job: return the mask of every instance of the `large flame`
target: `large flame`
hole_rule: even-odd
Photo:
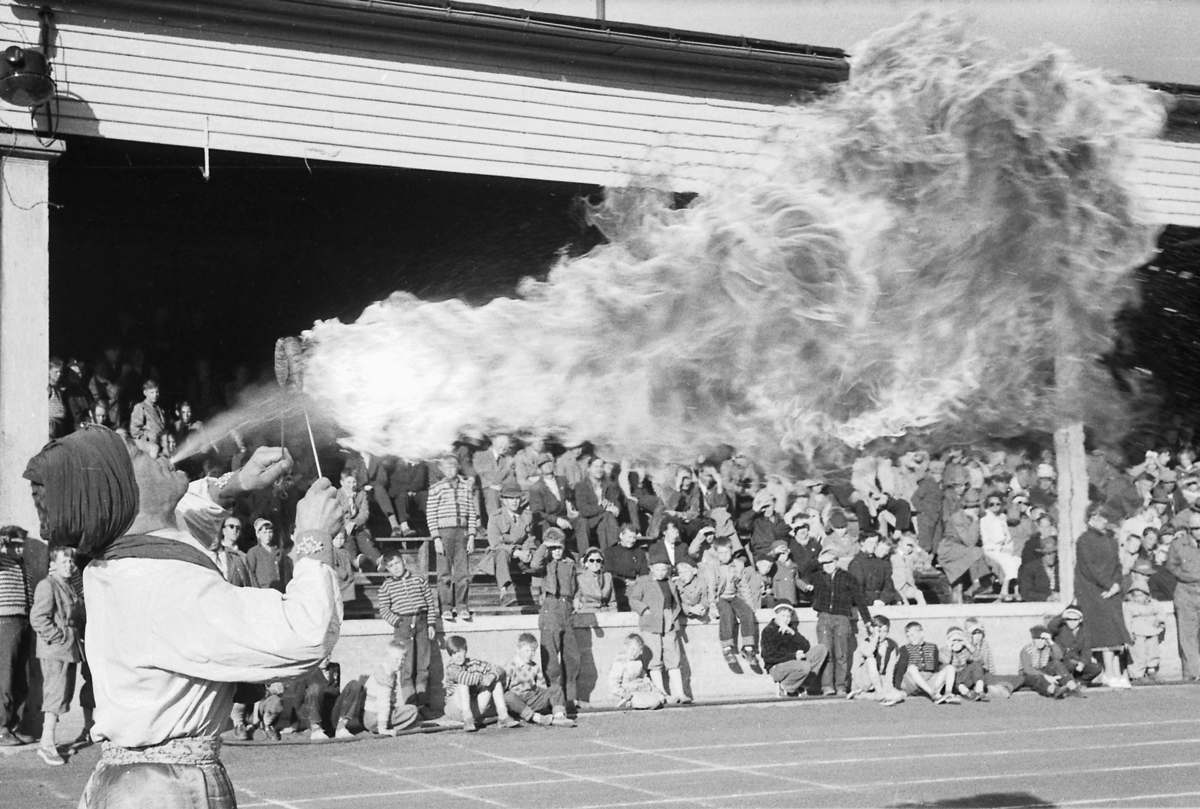
[[[877,438],[949,424],[987,431],[1017,424],[1042,429],[1065,414],[1051,407],[1055,342],[1049,315],[1055,301],[1069,313],[1083,350],[1095,356],[1107,349],[1114,314],[1132,292],[1132,269],[1151,253],[1155,231],[1128,188],[1132,139],[1157,134],[1165,116],[1155,93],[1077,66],[1057,50],[1011,57],[948,18],[921,15],[858,46],[849,83],[802,113],[786,109],[764,139],[760,167],[734,173],[684,209],[673,210],[669,194],[615,191],[591,215],[610,241],[582,258],[561,260],[545,282],[526,280],[517,297],[474,307],[456,301],[426,302],[404,293],[374,305],[355,323],[321,322],[306,335],[306,390],[350,433],[349,444],[376,452],[423,458],[446,448],[464,427],[549,429],[609,446],[614,453],[661,460],[692,457],[697,446],[729,442],[778,467],[799,456],[812,461]],[[1087,405],[1112,393],[1085,383],[1072,416],[1088,418]]]

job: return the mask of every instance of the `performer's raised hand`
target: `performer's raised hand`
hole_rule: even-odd
[[[320,478],[311,485],[303,498],[297,503],[295,523],[295,531],[320,531],[334,535],[342,525],[344,514],[337,498],[337,492],[327,478]]]
[[[242,490],[249,491],[264,489],[281,478],[293,469],[293,460],[286,448],[265,446],[257,449],[248,461],[238,472],[238,482]]]
[[[295,549],[297,558],[312,557],[332,567],[333,563],[332,537],[340,527],[344,516],[342,508],[338,502],[335,490],[328,479],[321,478],[314,483],[297,505],[295,523]]]

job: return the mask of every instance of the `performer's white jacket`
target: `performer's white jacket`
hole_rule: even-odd
[[[85,602],[87,606],[86,655],[92,671],[96,701],[94,736],[127,747],[143,747],[175,738],[217,736],[229,716],[236,682],[268,682],[303,674],[331,653],[339,635],[342,607],[339,587],[332,569],[318,561],[304,557],[296,562],[293,577],[284,594],[271,589],[241,588],[228,584],[219,573],[190,563],[150,559],[124,559],[90,564],[84,571]],[[180,525],[219,525],[220,508],[192,489],[177,510]],[[190,544],[212,556],[192,535],[182,530],[163,530],[154,534]]]

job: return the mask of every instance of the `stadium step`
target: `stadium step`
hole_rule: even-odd
[[[468,554],[468,561],[472,576],[468,605],[472,612],[483,615],[505,615],[536,614],[538,608],[534,594],[531,589],[531,576],[525,572],[514,569],[513,578],[517,604],[509,606],[501,606],[499,590],[493,575],[479,572],[484,563],[485,551],[473,551]],[[386,576],[384,572],[359,573],[355,600],[345,603],[344,612],[345,618],[378,618],[378,591]],[[435,560],[431,558],[427,579],[436,594],[437,586]],[[417,548],[401,548],[401,553],[415,561],[417,557]],[[386,548],[391,542],[385,540],[382,544]]]

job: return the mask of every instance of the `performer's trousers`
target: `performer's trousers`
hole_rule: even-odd
[[[171,742],[151,748],[110,751],[111,745],[105,743],[101,758],[87,783],[79,803],[79,809],[224,809],[236,809],[237,805],[233,787],[222,763],[210,744],[208,755],[190,756],[187,742],[201,742],[205,740],[181,740],[184,744],[181,756],[179,746]]]

